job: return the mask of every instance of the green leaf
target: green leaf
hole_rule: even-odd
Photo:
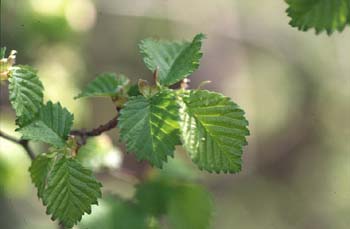
[[[0,50],[0,59],[5,58],[6,51],[6,47],[1,47]]]
[[[195,185],[188,184],[177,187],[176,191],[174,191],[172,196],[169,200],[168,213],[168,217],[171,228],[175,229],[192,228],[200,228],[202,229],[211,228],[210,225],[212,213],[212,202],[210,194],[206,190],[199,186]]]
[[[32,181],[37,188],[38,190],[38,197],[42,199],[47,183],[47,177],[52,167],[55,157],[58,154],[54,153],[49,153],[51,154],[41,154],[36,157],[32,163],[29,169],[31,175]]]
[[[46,105],[41,108],[36,118],[29,124],[22,127],[17,130],[23,135],[22,138],[24,139],[45,142],[57,147],[62,147],[64,146],[73,123],[73,115],[66,109],[61,106],[60,103],[53,104],[52,102],[48,102]]]
[[[129,83],[129,79],[123,75],[118,75],[118,76],[114,73],[103,73],[96,77],[93,81],[89,83],[86,87],[79,95],[74,98],[76,99],[86,97],[110,97],[115,96]]]
[[[9,98],[12,105],[16,113],[17,119],[17,125],[21,126],[33,119],[38,111],[41,107],[43,102],[43,86],[39,79],[35,70],[28,66],[16,66],[11,69],[9,81]]]
[[[319,33],[326,30],[329,35],[335,30],[341,31],[345,28],[346,24],[350,24],[350,0],[288,0],[286,1],[289,5],[289,8],[287,10],[288,16],[292,17],[291,18],[290,25],[296,27],[300,30],[305,31],[311,28],[315,28],[316,32]]]
[[[139,160],[148,160],[153,166],[162,167],[162,163],[167,160],[167,155],[172,156],[175,148],[175,145],[179,143],[178,106],[174,92],[169,90],[164,90],[148,98],[141,96],[133,97],[126,103],[124,108],[121,110],[118,125],[120,129],[120,136],[122,141],[126,142],[127,150],[130,152],[134,152]]]
[[[193,161],[197,164],[200,169],[204,169],[210,172],[216,172],[235,173],[241,171],[241,165],[242,147],[247,144],[246,137],[249,133],[247,127],[248,123],[244,116],[244,112],[233,102],[229,98],[217,93],[211,92],[204,90],[195,90],[186,93],[182,96],[181,109],[180,113],[181,119],[180,126],[182,133],[183,145],[189,153]]]
[[[141,54],[143,55],[143,59],[148,69],[155,71],[158,67],[158,79],[161,84],[167,86],[174,84],[185,78],[194,72],[199,66],[199,62],[202,56],[201,48],[202,44],[202,40],[206,37],[202,34],[197,34],[194,38],[192,42],[187,42],[185,41],[181,42],[159,41],[151,39],[146,39],[142,41],[139,46]]]
[[[79,162],[74,159],[63,156],[56,161],[48,177],[47,189],[44,191],[43,200],[44,203],[47,207],[47,213],[52,215],[52,220],[58,219],[60,223],[69,228],[73,227],[80,220],[85,213],[91,214],[91,205],[98,204],[97,199],[101,197],[101,190],[102,185],[96,180],[91,171],[83,167]]]

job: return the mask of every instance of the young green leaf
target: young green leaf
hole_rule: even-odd
[[[86,97],[111,97],[117,95],[117,93],[121,91],[129,82],[129,80],[126,76],[122,75],[118,75],[118,76],[114,73],[103,73],[96,77],[93,81],[89,83],[86,87],[79,95],[74,98],[76,99]]]
[[[289,5],[289,9],[288,7],[287,12],[291,19],[290,24],[294,27],[296,27],[300,30],[305,31],[311,28],[315,28],[316,32],[319,33],[326,30],[329,35],[335,30],[341,31],[345,28],[346,24],[350,24],[350,0],[288,0],[286,1]]]
[[[12,105],[16,113],[17,119],[17,123],[20,127],[34,118],[36,114],[41,107],[43,102],[43,85],[39,79],[35,70],[28,66],[17,66],[12,68],[10,72],[9,83],[9,98]]]
[[[202,34],[197,34],[194,38],[192,42],[180,42],[158,41],[151,39],[146,39],[142,41],[139,46],[141,54],[143,55],[143,59],[148,69],[152,71],[158,70],[158,79],[161,84],[167,86],[174,84],[185,78],[194,72],[199,66],[199,62],[202,56],[201,48],[202,44],[202,40],[206,37]]]
[[[182,133],[183,145],[189,153],[193,161],[197,164],[200,169],[204,169],[210,172],[216,172],[235,173],[241,171],[241,165],[242,147],[247,144],[246,137],[249,133],[247,127],[248,123],[244,116],[244,112],[233,102],[229,98],[217,93],[201,90],[193,90],[195,91],[185,92],[182,98],[180,113],[181,119],[180,126]]]
[[[24,135],[21,137],[24,139],[45,142],[57,147],[62,147],[64,146],[73,123],[73,115],[67,109],[62,107],[59,103],[53,104],[52,102],[48,102],[46,105],[41,108],[36,118],[30,123],[17,130]]]
[[[146,159],[152,164],[158,167],[162,167],[162,163],[167,160],[167,156],[172,156],[175,148],[175,145],[179,143],[178,106],[176,102],[176,98],[174,92],[169,90],[163,90],[148,99],[142,96],[132,97],[125,105],[120,114],[118,126],[120,129],[120,134],[121,140],[125,142],[129,152],[134,152],[138,159],[142,160]]]
[[[47,177],[49,173],[52,168],[53,163],[55,159],[56,153],[52,153],[48,154],[41,154],[36,157],[32,163],[29,169],[29,171],[31,175],[32,181],[38,190],[38,197],[42,199],[47,183]]]
[[[91,214],[91,205],[98,204],[97,199],[101,197],[101,190],[102,185],[96,180],[91,171],[83,167],[77,160],[65,156],[58,158],[51,171],[47,179],[48,179],[47,187],[44,192],[43,199],[44,204],[47,206],[47,214],[52,214],[52,220],[58,219],[60,223],[69,228],[73,227],[81,218],[84,213]]]

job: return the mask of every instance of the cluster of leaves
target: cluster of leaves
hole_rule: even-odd
[[[343,31],[346,25],[350,25],[350,0],[285,0],[289,6],[287,10],[288,15],[291,17],[290,25],[296,27],[300,30],[305,31],[311,28],[315,29],[316,33],[320,33],[325,30],[330,36],[335,30],[339,31]]]
[[[110,73],[100,75],[90,83],[76,98],[82,98],[98,96],[112,98],[119,112],[118,123],[121,141],[126,144],[127,151],[135,153],[139,160],[146,160],[154,166],[162,168],[169,156],[173,157],[176,145],[183,145],[195,164],[201,169],[211,172],[237,173],[241,170],[242,147],[247,144],[246,137],[249,133],[243,111],[229,98],[221,94],[204,90],[186,90],[184,86],[176,90],[168,88],[185,79],[197,69],[202,55],[201,48],[204,35],[198,33],[191,42],[186,41],[176,42],[148,39],[142,41],[139,47],[145,64],[154,74],[153,85],[141,79],[138,84],[132,85],[127,77]],[[97,204],[97,200],[101,195],[101,185],[95,178],[90,168],[85,168],[77,156],[79,147],[75,139],[70,136],[74,116],[59,103],[43,102],[43,86],[39,79],[35,70],[28,66],[14,65],[3,57],[1,73],[9,83],[9,99],[16,113],[17,131],[22,134],[22,139],[46,143],[51,146],[49,152],[41,154],[35,158],[29,170],[33,181],[38,190],[38,195],[47,207],[47,213],[52,215],[53,220],[58,219],[65,227],[73,227],[81,218],[83,214],[91,212],[91,205]],[[180,185],[166,184],[166,189],[175,189],[171,192],[173,200],[169,202],[169,209],[183,209],[178,214],[186,214],[186,210],[176,201],[177,195],[187,195],[187,190],[196,188]],[[153,200],[144,205],[140,199],[141,206],[149,205],[144,210],[157,216],[161,211],[151,209]],[[155,195],[147,186],[138,190],[154,195],[151,199],[158,199],[162,194]],[[159,183],[151,183],[151,190],[156,189],[162,190]],[[189,194],[183,198],[189,201],[196,196]],[[197,189],[197,194],[201,195]]]
[[[29,66],[15,65],[13,60],[10,64],[8,58],[4,58],[5,54],[5,49],[3,48],[1,54],[3,58],[1,60],[1,73],[4,79],[8,80],[9,94],[10,102],[16,113],[16,123],[18,127],[16,130],[22,134],[22,139],[27,140],[39,141],[51,145],[49,152],[38,155],[33,162],[29,170],[34,184],[38,190],[38,196],[47,208],[47,214],[52,214],[52,220],[58,219],[63,224],[68,227],[71,227],[79,221],[84,213],[91,213],[91,204],[97,204],[97,200],[101,195],[101,189],[102,185],[97,181],[90,170],[83,167],[79,161],[75,157],[74,152],[75,144],[69,138],[69,134],[73,124],[73,115],[59,103],[54,103],[50,101],[44,104],[43,97],[44,88],[34,69]]]

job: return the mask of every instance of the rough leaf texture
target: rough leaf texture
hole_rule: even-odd
[[[127,150],[135,153],[138,159],[143,160],[147,160],[152,164],[158,167],[162,167],[162,163],[167,160],[168,155],[172,156],[175,148],[175,145],[179,143],[178,107],[174,93],[168,89],[160,92],[149,98],[141,96],[133,97],[129,100],[121,111],[118,126],[119,127],[122,141],[126,142]]]
[[[341,31],[345,28],[346,24],[350,24],[350,0],[286,0],[290,7],[286,10],[288,14],[291,18],[290,24],[294,27],[296,27],[301,30],[305,31],[311,28],[315,28],[316,32],[319,33],[326,30],[329,35],[336,30]]]
[[[200,169],[204,169],[210,172],[216,172],[235,173],[241,171],[241,165],[242,147],[247,144],[246,137],[249,133],[247,127],[248,123],[244,116],[244,112],[234,103],[228,98],[220,94],[203,90],[196,90],[185,93],[182,97],[182,105],[180,113],[183,144],[189,153],[193,161],[197,164]]]
[[[83,91],[77,96],[74,98],[76,99],[84,97],[96,97],[103,96],[105,97],[114,96],[124,87],[128,84],[129,80],[123,75],[117,75],[113,73],[105,73],[96,77],[93,81],[89,83]]]
[[[36,118],[32,122],[27,125],[17,130],[23,134],[22,138],[30,140],[46,142],[57,147],[61,147],[64,146],[66,140],[70,130],[73,123],[73,115],[66,109],[61,106],[60,103],[53,104],[52,102],[48,102],[46,105],[41,108]]]
[[[63,156],[56,161],[48,177],[48,181],[47,188],[44,193],[43,198],[44,204],[47,205],[47,214],[52,214],[52,220],[58,219],[60,223],[69,228],[73,227],[80,220],[85,213],[91,214],[91,205],[98,204],[97,199],[101,197],[101,189],[102,185],[96,180],[91,171],[85,168],[74,159]]]
[[[38,111],[42,105],[43,101],[43,86],[38,77],[35,70],[28,66],[17,66],[13,67],[10,73],[9,84],[9,98],[12,105],[16,113],[17,119],[17,125],[21,126],[33,119]]]
[[[139,46],[141,54],[143,55],[143,59],[146,65],[151,71],[155,71],[158,66],[158,79],[160,84],[168,86],[174,84],[192,74],[199,66],[199,62],[202,56],[201,50],[202,40],[206,37],[202,34],[197,34],[194,38],[192,42],[180,42],[158,41],[150,39],[146,39],[142,41]]]

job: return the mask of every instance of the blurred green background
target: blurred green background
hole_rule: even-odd
[[[252,229],[346,229],[350,227],[350,28],[346,28],[342,34],[336,33],[329,37],[325,34],[316,36],[313,31],[304,33],[290,27],[285,11],[286,5],[284,1],[269,0],[261,1],[219,0],[214,1],[156,0],[94,0],[1,0],[1,45],[18,51],[17,63],[35,65],[44,84],[46,100],[59,101],[75,114],[75,127],[90,128],[105,122],[114,116],[112,102],[101,99],[85,100],[72,100],[83,86],[99,73],[109,71],[125,74],[135,82],[140,78],[150,79],[152,74],[144,66],[137,47],[139,41],[147,37],[170,39],[190,39],[199,32],[207,34],[200,68],[191,78],[191,87],[196,88],[201,81],[212,80],[205,88],[217,91],[229,96],[245,110],[250,124],[251,135],[245,148],[243,171],[236,175],[218,175],[201,172],[196,179],[212,193],[214,201],[212,228],[225,229],[237,228]],[[43,229],[58,228],[51,222],[38,198],[27,171],[30,161],[20,147],[0,138],[0,229]],[[105,191],[131,197],[135,180],[121,172],[125,170],[137,175],[144,172],[145,163],[136,163],[132,155],[123,155],[116,129],[98,139],[101,154],[99,158],[83,162],[95,169],[101,166],[115,168],[107,173],[101,172],[97,175],[103,182]],[[14,114],[9,104],[6,87],[2,86],[0,100],[1,118],[0,129],[15,135]],[[44,149],[39,145],[33,145],[41,153]],[[179,147],[177,157],[185,154]]]

